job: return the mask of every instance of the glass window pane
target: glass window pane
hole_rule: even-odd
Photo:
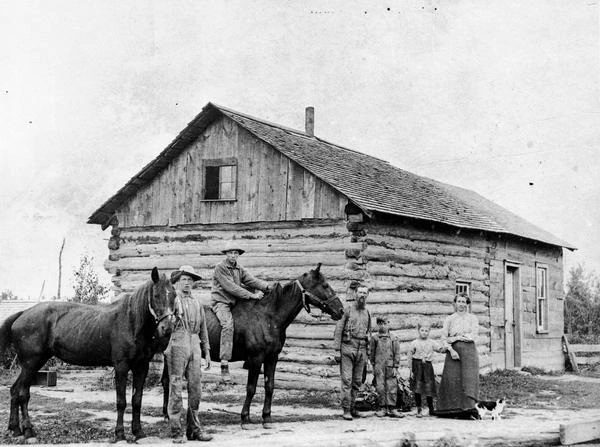
[[[220,169],[220,173],[221,181],[224,182],[231,182],[233,179],[233,166],[221,166]]]
[[[235,198],[235,194],[234,185],[233,183],[222,183],[221,186],[221,191],[220,198],[223,199],[231,199]]]

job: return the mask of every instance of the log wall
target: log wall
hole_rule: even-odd
[[[143,187],[116,212],[121,227],[171,226],[195,223],[205,224],[268,221],[292,221],[302,219],[343,218],[347,199],[327,184],[239,126],[227,117],[223,117],[210,125],[202,134],[147,185]],[[236,200],[203,200],[205,160],[235,160],[237,168]]]
[[[443,320],[454,311],[453,303],[456,281],[468,281],[471,288],[471,311],[479,318],[480,330],[477,343],[482,371],[504,367],[504,264],[506,260],[521,263],[522,309],[522,365],[561,369],[563,365],[559,337],[562,331],[562,249],[474,232],[450,230],[400,219],[387,221],[374,221],[364,226],[361,235],[351,234],[342,220],[311,220],[169,227],[120,228],[119,243],[114,245],[104,266],[112,273],[116,291],[129,291],[148,279],[148,270],[155,266],[169,273],[183,264],[191,264],[203,278],[195,292],[203,300],[208,300],[214,266],[224,258],[220,251],[227,240],[235,238],[246,251],[239,261],[255,275],[268,281],[288,281],[311,269],[319,262],[323,263],[322,271],[340,298],[345,299],[345,289],[350,279],[360,279],[371,288],[368,305],[372,316],[387,314],[392,332],[400,338],[403,358],[402,365],[407,368],[405,357],[409,342],[417,337],[417,321],[427,319],[432,325],[432,338],[439,338]],[[278,370],[284,386],[294,387],[329,388],[338,384],[340,368],[335,364],[332,342],[335,322],[313,310],[313,316],[303,310],[287,331],[287,342],[281,355]],[[550,308],[550,330],[548,334],[535,334],[535,262],[544,262],[549,268]],[[443,355],[436,355],[433,365],[439,374],[443,365]]]

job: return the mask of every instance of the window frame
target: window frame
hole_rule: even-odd
[[[229,158],[211,159],[207,159],[203,160],[202,173],[202,194],[200,202],[232,202],[237,201],[238,177],[238,167],[237,158],[233,157],[227,157]],[[219,167],[218,192],[218,198],[206,198],[207,192],[207,182],[208,178],[207,173],[207,168],[214,168]],[[231,181],[227,182],[222,182],[221,169],[225,167],[232,167]],[[233,197],[222,198],[222,185],[226,183],[232,185],[231,189]]]
[[[456,280],[455,283],[455,295],[457,295],[461,292],[458,291],[459,286],[465,286],[467,289],[467,295],[471,300],[471,281],[461,280]]]
[[[536,333],[541,334],[547,334],[549,331],[549,324],[548,320],[549,308],[548,274],[548,265],[541,263],[535,263],[535,304],[536,326]],[[542,277],[539,276],[542,271],[543,273]]]

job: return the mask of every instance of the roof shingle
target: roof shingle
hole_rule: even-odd
[[[439,222],[461,228],[477,229],[497,233],[511,234],[567,248],[574,249],[572,245],[558,238],[472,191],[446,184],[414,174],[394,166],[388,162],[279,125],[267,122],[224,107],[209,103],[203,110],[157,158],[146,167],[112,198],[121,204],[130,194],[128,186],[143,173],[146,180],[149,169],[154,172],[153,163],[173,158],[183,149],[178,142],[197,135],[219,114],[225,115],[330,185],[367,212],[378,212]],[[117,209],[104,209],[110,200],[90,217],[89,223],[102,223],[97,220],[100,212],[105,216]]]

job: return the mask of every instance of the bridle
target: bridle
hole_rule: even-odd
[[[317,302],[321,304],[326,308],[329,308],[331,303],[338,298],[334,295],[330,298],[323,302],[320,298],[304,288],[304,287],[298,279],[296,278],[295,283],[300,290],[302,295],[302,304],[305,310],[310,314],[310,308],[309,304],[306,300],[307,297],[312,299]]]
[[[148,305],[149,311],[153,317],[156,325],[159,325],[161,321],[165,319],[174,315],[172,310],[170,310],[167,305],[167,311],[162,314],[158,317],[152,306],[152,297],[150,297],[148,301]]]

